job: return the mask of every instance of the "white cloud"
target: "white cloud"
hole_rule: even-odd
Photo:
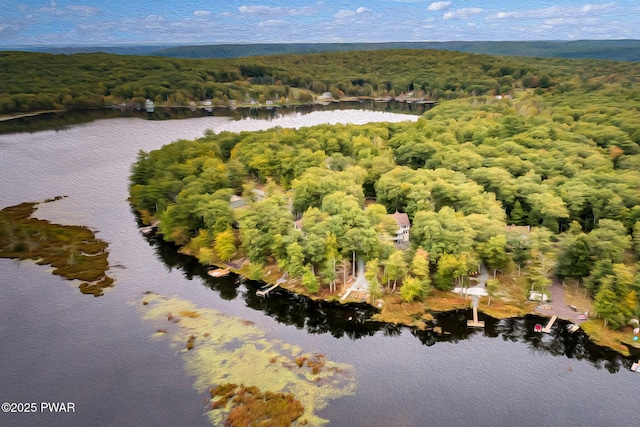
[[[447,12],[443,15],[443,19],[447,20],[448,19],[468,19],[472,16],[483,12],[484,10],[481,8],[461,8],[451,12]]]
[[[262,28],[277,27],[289,26],[291,24],[287,22],[282,20],[268,20],[259,23],[258,26]]]
[[[151,14],[144,18],[144,21],[149,22],[163,22],[164,20],[164,18],[162,16],[153,14]]]
[[[358,15],[376,15],[371,9],[364,7],[358,7],[355,11],[340,9],[335,15],[334,13],[334,18],[339,19],[343,19],[357,16]]]
[[[239,9],[240,13],[245,14],[256,14],[268,12],[271,8],[267,6],[244,6],[244,5],[239,7]]]
[[[102,13],[102,11],[100,8],[84,5],[70,5],[66,7],[66,10],[74,14],[85,16],[90,16]]]
[[[195,16],[207,16],[211,15],[211,11],[205,10],[197,10],[193,12],[194,17]]]
[[[334,13],[334,17],[337,19],[340,19],[352,16],[356,15],[355,14],[355,12],[353,11],[341,9],[335,15]]]
[[[562,17],[572,17],[578,15],[599,15],[607,13],[617,8],[617,4],[613,2],[603,4],[586,4],[582,6],[576,7],[553,6],[544,8],[533,9],[517,11],[500,11],[491,17],[495,19],[504,19],[508,18],[515,19],[540,19]]]
[[[241,14],[252,14],[264,16],[284,16],[288,15],[290,16],[303,15],[307,16],[316,14],[318,10],[315,6],[293,7],[289,8],[281,7],[276,7],[253,5],[244,5],[237,8]]]
[[[434,11],[442,10],[446,8],[451,5],[451,1],[439,1],[431,3],[428,7],[427,10]]]

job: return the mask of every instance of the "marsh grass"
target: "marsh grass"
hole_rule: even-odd
[[[186,300],[147,293],[142,296],[139,308],[145,312],[144,318],[155,322],[153,337],[171,340],[171,345],[179,351],[185,361],[186,371],[195,378],[195,389],[209,392],[211,399],[207,415],[214,425],[244,426],[257,425],[289,425],[292,421],[299,425],[322,425],[327,422],[315,413],[326,406],[330,400],[355,393],[356,384],[352,366],[331,361],[321,353],[303,353],[301,348],[266,336],[265,332],[249,322],[211,309],[198,308]]]
[[[83,282],[78,286],[82,293],[97,296],[103,295],[104,289],[113,286],[114,280],[105,273],[108,268],[108,244],[97,238],[94,232],[88,227],[53,224],[48,221],[32,217],[38,203],[24,203],[5,208],[0,211],[0,257],[24,260],[35,260],[38,265],[50,265],[53,269],[52,273],[63,277],[69,280],[79,280]],[[45,203],[60,199],[48,199]]]
[[[304,412],[304,408],[301,402],[293,397],[291,393],[276,393],[268,391],[264,392],[254,386],[235,385],[231,383],[220,385],[211,389],[210,392],[212,399],[219,398],[213,401],[211,409],[230,406],[230,412],[225,422],[226,426],[235,427],[254,426],[288,426],[299,418]]]
[[[624,328],[620,330],[614,331],[604,326],[604,321],[601,319],[591,319],[579,325],[593,341],[598,344],[612,349],[626,356],[630,356],[629,346],[636,347],[632,340],[633,334],[631,328]]]

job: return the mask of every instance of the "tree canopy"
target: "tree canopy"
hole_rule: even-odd
[[[631,85],[638,77],[627,72],[637,65],[612,64],[606,71],[599,62],[572,64],[585,73],[564,73],[564,62],[517,66],[508,62],[495,69],[498,59],[488,57],[478,74],[498,79],[510,75],[518,88],[510,97],[474,96],[442,102],[414,123],[373,123],[366,125],[324,125],[307,128],[207,135],[195,141],[177,141],[151,153],[140,153],[131,175],[131,201],[135,208],[160,219],[164,238],[183,244],[199,238],[197,248],[212,243],[226,258],[236,250],[257,265],[274,261],[291,273],[303,277],[308,290],[328,284],[333,291],[340,266],[345,278],[349,263],[356,274],[356,258],[384,267],[383,280],[390,285],[410,285],[403,293],[407,302],[419,299],[430,292],[430,274],[435,273],[434,287],[450,289],[454,283],[464,284],[481,259],[490,270],[506,270],[511,263],[523,268],[533,289],[545,290],[552,274],[582,280],[611,324],[620,326],[620,319],[639,313],[637,259],[640,212],[640,94]],[[348,72],[361,77],[378,68],[380,75],[389,62],[373,63],[358,55],[335,54],[357,71]],[[399,225],[390,213],[406,213],[411,223],[409,248],[399,251],[392,241]],[[299,56],[302,71],[317,58]],[[406,52],[396,52],[389,60],[411,60]],[[536,80],[546,82],[542,91],[526,88]],[[228,233],[234,227],[240,245],[235,247]],[[329,61],[323,71],[330,86],[332,73]],[[439,68],[458,56],[443,54]],[[453,92],[465,91],[465,84],[454,84]],[[258,76],[267,72],[259,67],[250,72]],[[609,305],[610,295],[615,293],[618,303]],[[365,63],[359,69],[356,58]]]

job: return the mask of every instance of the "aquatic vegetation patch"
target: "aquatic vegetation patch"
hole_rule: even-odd
[[[79,287],[81,293],[102,296],[104,289],[113,286],[114,280],[106,274],[108,267],[108,245],[105,241],[98,239],[93,231],[86,227],[55,224],[48,221],[32,217],[38,203],[24,203],[0,209],[0,257],[25,260],[30,259],[41,265],[49,265],[53,267],[52,273],[70,280],[81,280]],[[61,197],[47,199],[44,203],[53,202]]]
[[[147,292],[142,298],[139,305],[146,319],[154,322],[155,337],[169,337],[172,346],[182,354],[187,373],[195,378],[195,388],[202,392],[207,392],[211,395],[210,408],[206,413],[213,424],[234,426],[247,425],[321,425],[327,422],[315,413],[326,406],[330,400],[354,394],[356,389],[353,366],[334,362],[320,353],[304,353],[300,347],[267,337],[265,332],[250,322],[210,309],[197,308],[189,301],[175,297],[170,298]]]
[[[301,402],[297,400],[290,393],[276,393],[268,391],[264,393],[254,386],[245,387],[244,385],[224,384],[210,390],[211,399],[215,399],[211,408],[228,407],[232,408],[224,425],[235,427],[241,427],[251,425],[289,426],[304,413],[304,408]]]

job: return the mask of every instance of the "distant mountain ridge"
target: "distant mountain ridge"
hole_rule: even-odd
[[[640,62],[640,40],[625,39],[627,40],[586,40],[564,41],[461,41],[439,42],[400,42],[378,43],[277,43],[190,45],[186,46],[168,45],[134,45],[100,46],[20,46],[0,48],[0,50],[20,50],[61,54],[68,54],[100,52],[127,55],[165,56],[175,58],[238,58],[252,56],[330,52],[339,52],[351,50],[420,49],[432,49],[507,56],[524,56],[545,58],[592,59],[605,59],[620,61]]]
[[[582,40],[578,41],[541,41],[523,42],[493,41],[411,42],[369,43],[304,43],[282,44],[249,44],[190,46],[174,47],[158,50],[153,54],[162,56],[190,58],[225,58],[268,55],[273,54],[297,54],[357,50],[410,49],[428,49],[447,50],[481,54],[536,57],[587,58],[640,62],[640,40]]]
[[[174,57],[179,58],[231,58],[280,54],[299,54],[356,50],[360,51],[390,49],[434,49],[493,55],[539,57],[554,57],[574,59],[604,59],[622,61],[640,62],[640,40],[627,39],[625,40],[588,40],[566,41],[460,41],[438,42],[399,42],[377,43],[300,43],[244,44],[192,45],[187,46],[129,45],[97,47],[87,46],[63,47],[22,47],[14,50],[23,50],[67,54],[96,52]]]

